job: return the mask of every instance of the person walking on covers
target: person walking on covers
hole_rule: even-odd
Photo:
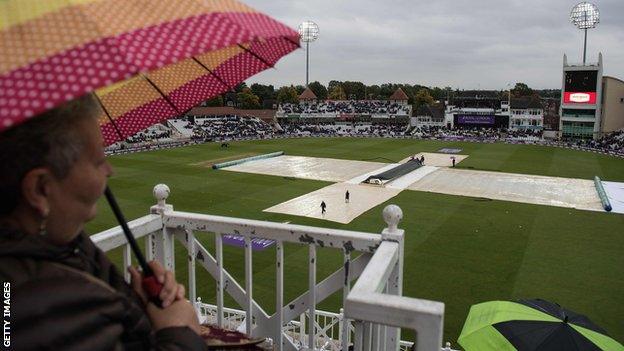
[[[349,203],[350,201],[350,194],[348,190],[347,190],[345,194],[345,203]]]
[[[322,201],[320,206],[321,208],[321,212],[323,216],[326,212],[326,207],[327,207],[324,201]]]

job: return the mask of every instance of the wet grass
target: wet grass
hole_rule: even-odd
[[[458,164],[459,168],[591,179],[597,175],[608,181],[624,181],[624,160],[593,153],[539,146],[383,139],[305,138],[230,143],[230,148],[222,149],[215,143],[111,157],[116,173],[109,181],[128,219],[146,215],[154,202],[152,191],[154,184],[165,183],[172,189],[168,201],[178,210],[345,229],[378,232],[384,227],[380,212],[389,202],[401,206],[405,215],[400,227],[406,230],[404,295],[445,302],[445,339],[455,344],[470,306],[483,301],[543,297],[586,315],[620,341],[624,341],[624,278],[624,240],[623,236],[624,216],[552,207],[412,191],[405,191],[389,201],[370,210],[347,225],[301,217],[262,212],[263,209],[331,184],[326,182],[213,170],[197,164],[207,160],[232,159],[244,155],[283,151],[288,155],[314,156],[358,160],[399,160],[417,152],[434,152],[441,148],[459,148],[470,157]],[[274,310],[274,248],[254,253],[254,298],[271,314]],[[287,245],[285,249],[285,301],[290,301],[307,290],[307,247]],[[342,254],[336,250],[322,248],[318,253],[318,281],[342,266]],[[225,268],[243,284],[244,280],[243,251],[239,248],[224,246]],[[99,217],[88,225],[88,232],[93,233],[115,226],[115,222],[106,203],[101,201]],[[205,301],[214,302],[215,282],[202,270],[198,268],[198,294]],[[185,252],[179,243],[176,247],[178,280],[187,281]],[[341,303],[341,294],[335,294],[320,304],[321,309],[337,311]],[[214,241],[211,233],[198,234],[205,247],[212,251]],[[122,263],[119,251],[108,254],[117,265]],[[232,300],[226,300],[228,306],[237,307]]]

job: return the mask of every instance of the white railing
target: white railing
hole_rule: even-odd
[[[382,213],[388,227],[378,234],[340,230],[174,211],[166,202],[170,188],[161,184],[154,187],[154,195],[159,202],[151,208],[151,214],[128,223],[136,238],[146,237],[146,255],[148,260],[157,259],[168,269],[175,270],[174,241],[178,240],[188,250],[189,299],[195,301],[199,316],[203,321],[246,332],[252,335],[270,338],[277,350],[348,350],[352,343],[355,350],[373,350],[392,351],[410,347],[411,343],[400,341],[400,328],[410,329],[417,334],[416,350],[441,350],[442,341],[444,303],[402,296],[404,231],[397,227],[402,217],[401,209],[394,205],[387,206]],[[274,239],[276,248],[275,268],[276,272],[275,297],[276,312],[269,315],[253,298],[253,265],[252,238]],[[288,263],[284,261],[284,243],[308,246],[308,291],[289,302],[284,304],[284,270]],[[242,287],[223,266],[223,235],[237,234],[244,237],[245,283]],[[104,251],[123,247],[124,267],[131,263],[131,250],[119,226],[90,237]],[[340,250],[343,255],[343,266],[321,281],[317,281],[317,250],[319,248]],[[196,288],[196,265],[205,269],[216,281],[216,305],[211,307],[198,300]],[[316,305],[342,288],[343,306],[339,315],[317,310]],[[214,232],[215,246],[214,257],[196,238]],[[223,306],[225,292],[244,310],[235,310]]]

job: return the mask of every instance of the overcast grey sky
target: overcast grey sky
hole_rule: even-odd
[[[242,0],[247,4],[295,28],[303,21],[308,19],[318,23],[320,30],[319,40],[311,44],[310,81],[318,80],[326,85],[331,79],[361,81],[367,84],[377,84],[387,82],[417,84],[465,89],[505,89],[508,83],[523,82],[534,88],[560,88],[562,57],[565,52],[571,62],[582,62],[583,33],[569,22],[569,11],[579,0],[396,0],[382,1],[360,0]],[[588,31],[588,61],[597,61],[599,51],[603,53],[604,74],[624,79],[624,0],[594,0],[602,15],[598,27]],[[273,85],[305,84],[305,50],[299,49],[280,60],[275,69],[263,72],[246,81]]]

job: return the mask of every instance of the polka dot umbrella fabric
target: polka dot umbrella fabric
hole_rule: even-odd
[[[299,47],[299,36],[293,29],[235,0],[166,0],[150,1],[128,0],[4,0],[0,2],[0,117],[0,132],[93,90],[103,106],[100,124],[107,145],[122,140],[164,119],[180,115],[199,103],[229,90],[252,75],[271,67],[282,57]]]

